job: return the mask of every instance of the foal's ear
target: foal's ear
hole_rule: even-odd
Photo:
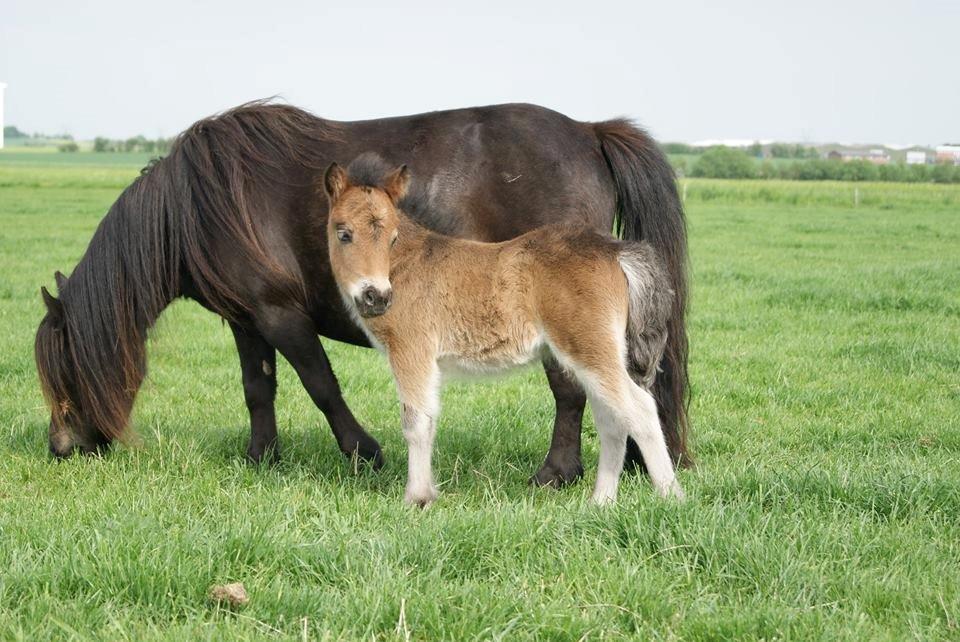
[[[43,300],[53,323],[57,327],[62,327],[64,320],[64,312],[62,302],[49,293],[45,286],[40,287]]]
[[[62,293],[67,281],[67,279],[63,273],[57,270],[54,275],[55,280],[57,288],[59,293]]]
[[[336,202],[349,185],[347,174],[338,163],[333,162],[326,171],[324,177],[324,187],[331,205]]]
[[[384,188],[387,193],[396,205],[406,194],[409,184],[410,173],[406,164],[404,164],[386,176],[384,180]]]

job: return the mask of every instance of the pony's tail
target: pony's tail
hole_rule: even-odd
[[[688,344],[685,321],[687,297],[687,243],[685,217],[676,184],[675,175],[669,161],[650,136],[627,120],[619,119],[592,124],[616,187],[618,211],[615,220],[615,234],[628,241],[644,240],[649,243],[657,256],[673,295],[666,326],[666,342],[652,390],[658,406],[660,418],[669,452],[677,465],[688,466],[693,463],[686,443],[689,430],[687,411],[689,397],[687,367],[687,352]]]

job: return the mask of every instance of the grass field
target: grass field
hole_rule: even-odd
[[[617,507],[600,511],[587,505],[598,449],[591,419],[585,431],[586,480],[560,492],[526,485],[547,449],[553,406],[542,373],[535,370],[506,381],[447,387],[435,461],[442,498],[425,513],[401,506],[405,460],[398,408],[386,366],[375,352],[326,342],[350,406],[386,447],[386,469],[354,472],[339,454],[327,426],[285,363],[279,369],[278,420],[285,454],[281,465],[256,470],[243,462],[248,423],[230,330],[192,303],[177,303],[161,318],[151,343],[151,372],[133,419],[141,445],[53,464],[46,455],[46,423],[32,358],[33,335],[43,312],[37,288],[76,263],[99,219],[141,162],[57,166],[0,155],[0,541],[0,639],[187,638],[408,639],[959,639],[960,623],[960,187],[860,184],[857,208],[851,184],[697,181],[686,183],[693,270],[691,361],[696,468],[681,475],[690,500],[681,505],[656,500],[643,477],[625,478]],[[243,581],[251,602],[238,610],[223,609],[206,598],[210,585]]]

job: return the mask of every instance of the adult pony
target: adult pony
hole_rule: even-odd
[[[256,462],[278,448],[274,409],[276,351],[292,365],[309,395],[326,417],[342,451],[381,464],[380,445],[360,426],[344,401],[317,334],[362,346],[369,341],[345,310],[326,261],[326,204],[315,198],[313,187],[331,161],[372,150],[391,163],[408,162],[416,177],[410,188],[411,202],[425,205],[409,212],[420,224],[447,235],[486,241],[503,241],[548,223],[571,223],[648,241],[664,262],[675,298],[668,324],[668,341],[654,391],[669,452],[675,462],[687,463],[686,231],[672,167],[650,137],[623,119],[586,124],[533,105],[501,105],[357,122],[328,121],[291,106],[257,102],[197,122],[178,137],[167,156],[149,165],[110,208],[69,280],[58,276],[59,298],[43,290],[47,312],[36,334],[35,353],[42,389],[51,410],[48,445],[56,457],[99,449],[123,434],[146,369],[145,340],[150,327],[173,298],[190,297],[227,320],[236,340],[251,427],[248,457]],[[550,451],[533,482],[560,486],[581,476],[580,431],[586,393],[549,359],[544,365],[558,408]],[[639,451],[631,444],[627,456],[641,463]]]

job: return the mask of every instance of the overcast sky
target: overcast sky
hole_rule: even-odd
[[[80,138],[172,135],[201,117],[248,100],[274,95],[328,118],[351,120],[474,105],[519,101],[540,103],[579,119],[596,120],[621,115],[633,116],[662,140],[728,138],[936,144],[960,139],[960,1],[875,0],[870,2],[745,0],[728,2],[539,2],[474,0],[468,3],[354,0],[295,2],[206,2],[199,0],[60,2],[5,0],[0,5],[0,82],[6,82],[6,122],[27,131],[69,132]]]

